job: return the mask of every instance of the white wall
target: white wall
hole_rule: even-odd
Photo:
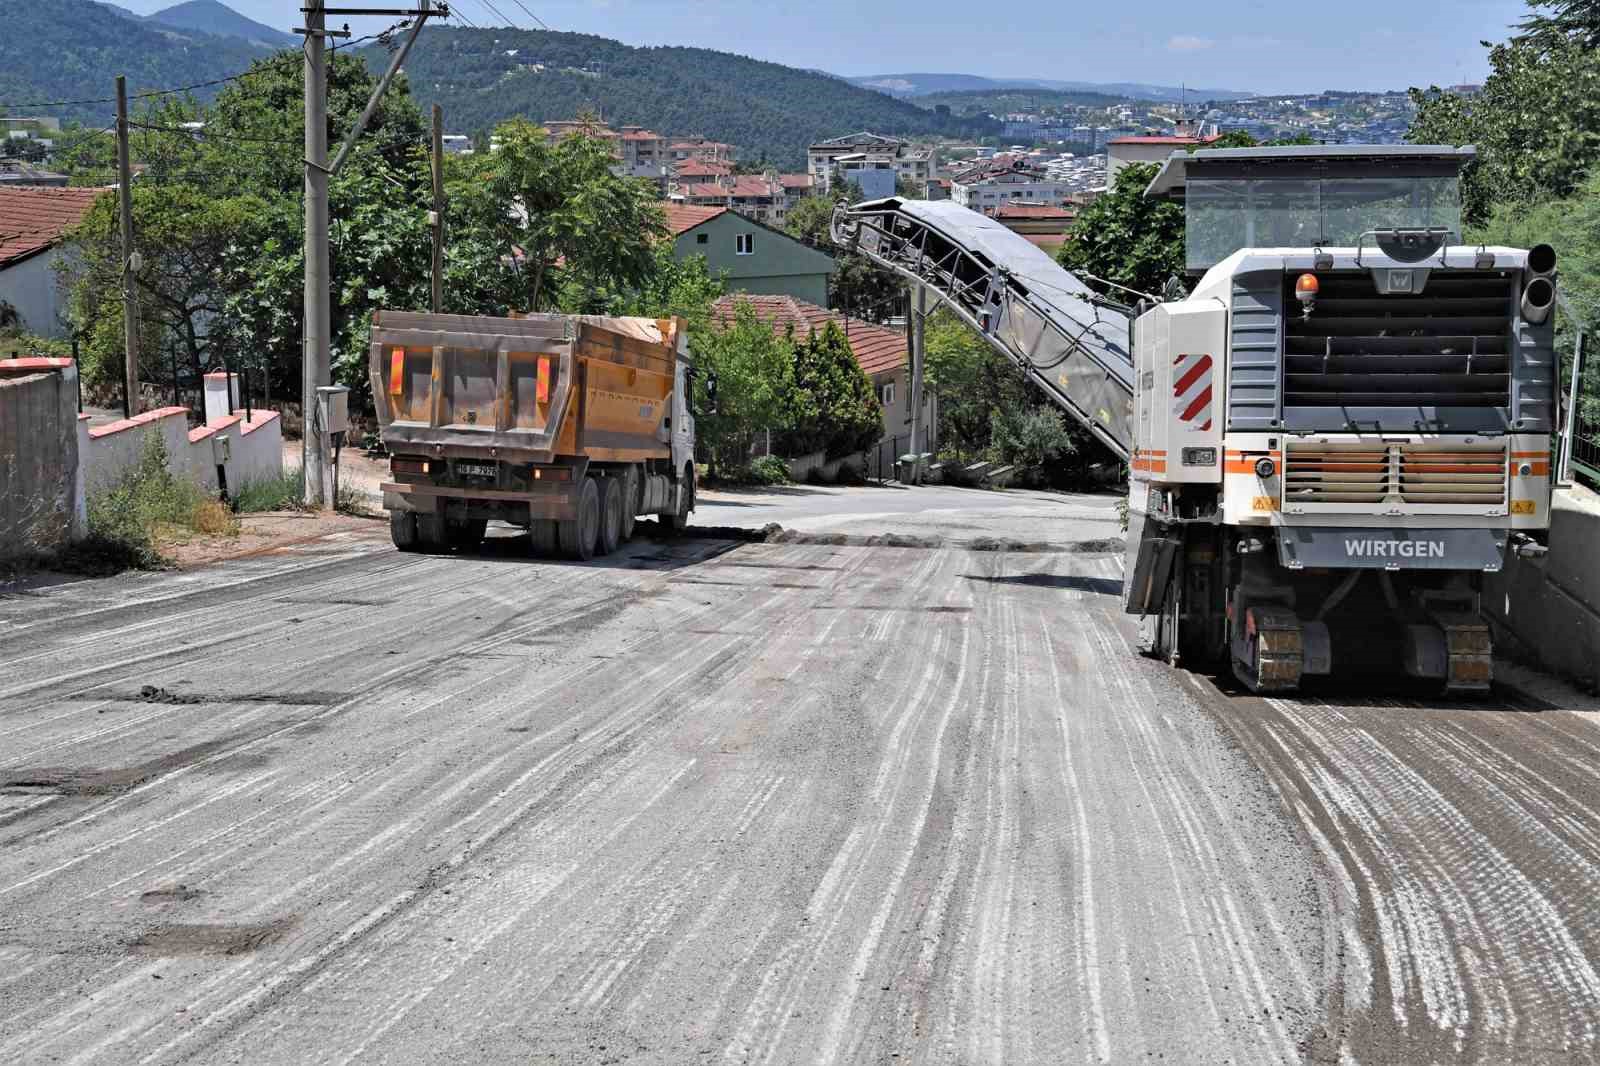
[[[190,431],[185,408],[174,407],[161,409],[91,430],[83,419],[79,424],[80,461],[85,493],[91,495],[111,487],[141,459],[149,434],[158,433],[164,440],[173,474],[188,477],[208,492],[216,492],[218,485],[213,440],[220,435],[228,436],[230,456],[224,465],[231,494],[249,483],[277,478],[282,472],[282,444],[281,423],[277,412],[257,411],[247,427],[243,422],[243,412]]]
[[[49,250],[35,255],[0,272],[0,300],[12,306],[20,314],[24,330],[51,339],[65,336],[66,332],[59,318],[62,307],[62,295],[57,285],[57,275],[50,265],[58,258],[57,251]]]

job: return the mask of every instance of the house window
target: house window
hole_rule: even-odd
[[[709,234],[702,233],[696,235],[696,244],[709,244]]]
[[[884,383],[880,387],[880,403],[885,407],[893,406],[895,402],[895,381],[889,381]]]
[[[736,255],[753,255],[753,233],[736,234]]]

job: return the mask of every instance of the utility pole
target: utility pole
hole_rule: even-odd
[[[912,285],[912,305],[909,317],[911,345],[910,388],[911,418],[911,453],[921,455],[923,448],[921,443],[922,423],[922,404],[925,349],[926,287],[919,282]]]
[[[304,83],[304,200],[305,222],[304,251],[304,360],[302,388],[304,503],[320,509],[331,505],[327,472],[328,441],[321,424],[318,387],[331,383],[331,303],[328,237],[329,225],[326,108],[325,0],[305,0]]]
[[[125,416],[130,418],[140,411],[138,367],[139,331],[136,280],[137,263],[134,245],[131,187],[131,168],[126,81],[125,76],[119,74],[116,78],[118,167],[119,171],[119,211],[120,215],[125,357],[124,380]]]
[[[441,106],[436,103],[432,106],[432,209],[430,223],[432,230],[431,309],[434,314],[442,313],[444,256],[444,201],[442,147],[443,128]]]
[[[304,0],[304,38],[305,133],[304,138],[305,265],[304,286],[303,464],[306,504],[320,508],[334,506],[334,482],[329,465],[330,443],[322,422],[318,389],[331,383],[331,309],[328,180],[343,166],[354,144],[372,118],[382,98],[430,16],[448,12],[434,10],[431,0],[419,0],[417,9],[328,8],[325,0]],[[398,16],[415,19],[412,30],[373,92],[363,112],[348,135],[331,167],[328,163],[326,38],[351,36],[348,29],[327,31],[327,14]]]

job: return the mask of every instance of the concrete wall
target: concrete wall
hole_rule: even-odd
[[[1505,569],[1485,582],[1484,608],[1505,636],[1514,637],[1512,650],[1524,652],[1545,669],[1591,687],[1600,687],[1600,550],[1600,497],[1583,487],[1556,492],[1551,512],[1550,552],[1541,559],[1522,559],[1511,555]]]
[[[226,436],[228,457],[223,464],[230,491],[235,493],[246,484],[276,478],[282,474],[282,434],[278,412],[255,411],[247,424],[241,411],[190,430],[186,407],[166,407],[103,426],[89,428],[86,421],[80,421],[79,438],[83,456],[85,491],[91,495],[114,486],[140,459],[151,433],[163,437],[173,474],[188,477],[210,493],[218,490],[215,439]]]
[[[70,360],[27,359],[0,362],[0,558],[23,558],[56,550],[83,532],[83,519],[79,481],[79,456],[77,431],[77,370]]]
[[[45,338],[57,338],[67,335],[60,318],[63,298],[57,284],[57,275],[50,265],[57,257],[56,251],[46,251],[34,255],[13,266],[0,271],[0,301],[10,305],[18,312],[24,329]]]

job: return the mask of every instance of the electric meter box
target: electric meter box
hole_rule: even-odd
[[[344,386],[330,386],[317,388],[318,400],[321,410],[323,431],[328,434],[345,433],[350,429],[348,402],[349,388]]]

